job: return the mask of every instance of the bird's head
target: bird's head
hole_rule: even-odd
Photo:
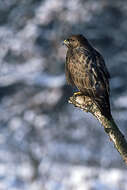
[[[83,35],[79,34],[77,35],[73,35],[68,38],[65,40],[64,39],[64,44],[69,48],[76,48],[82,46],[88,45],[89,44],[88,41]]]

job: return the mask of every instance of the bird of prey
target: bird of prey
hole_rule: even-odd
[[[105,116],[108,120],[112,118],[110,109],[109,94],[110,94],[109,81],[110,76],[106,66],[103,58],[101,54],[94,48],[92,46],[89,42],[83,35],[79,34],[80,35],[73,35],[68,38],[68,39],[64,40],[64,44],[68,47],[67,51],[65,69],[66,78],[67,82],[73,86],[76,86],[78,89],[80,94],[90,97],[92,100],[97,106],[101,112],[101,114]]]

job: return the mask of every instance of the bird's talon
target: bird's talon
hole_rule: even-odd
[[[79,91],[80,92],[76,92],[75,91],[74,96],[79,96],[83,94]]]

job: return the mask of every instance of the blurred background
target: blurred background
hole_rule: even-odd
[[[66,49],[61,43],[69,35],[79,33],[84,34],[91,42],[103,55],[111,75],[111,104],[113,116],[120,129],[127,138],[127,60],[127,1],[113,0],[108,1],[104,0],[37,0],[0,0],[0,103],[0,190],[103,190],[127,190],[127,170],[119,154],[113,146],[108,137],[99,123],[91,114],[84,112],[68,104],[68,98],[72,95],[73,89],[66,84],[64,69]]]

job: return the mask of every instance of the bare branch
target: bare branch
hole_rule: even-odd
[[[96,105],[89,97],[82,95],[76,95],[74,94],[71,98],[70,96],[69,103],[70,103],[86,112],[89,112],[93,114],[96,118],[104,127],[105,132],[106,132],[114,144],[114,145],[117,150],[121,155],[126,164],[127,164],[127,143],[123,135],[115,123],[113,119],[109,120],[104,116],[101,113],[99,109]]]

